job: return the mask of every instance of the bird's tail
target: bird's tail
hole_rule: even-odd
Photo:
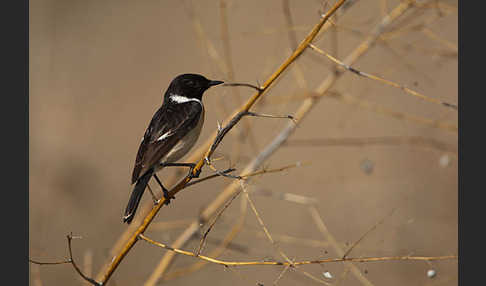
[[[129,199],[123,218],[123,222],[130,224],[134,217],[138,206],[145,189],[150,179],[153,174],[153,170],[151,169],[138,179]]]

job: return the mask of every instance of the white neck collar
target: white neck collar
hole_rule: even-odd
[[[198,102],[198,103],[202,104],[200,100],[195,98],[190,98],[183,96],[175,94],[171,94],[169,97],[171,101],[178,103],[184,103],[192,101]]]

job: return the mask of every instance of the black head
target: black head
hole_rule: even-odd
[[[223,83],[223,81],[213,81],[208,79],[201,75],[197,74],[183,74],[174,78],[170,84],[164,97],[167,97],[173,94],[184,96],[190,98],[195,98],[201,100],[203,93],[212,86],[218,85]]]

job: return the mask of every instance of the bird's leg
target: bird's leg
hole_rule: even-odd
[[[154,204],[154,205],[158,205],[158,204],[160,201],[160,199],[157,199],[154,193],[149,184],[147,184],[147,186],[152,196],[152,197]]]
[[[160,166],[163,167],[188,167],[190,168],[189,172],[187,176],[192,179],[193,178],[198,178],[201,172],[201,169],[198,170],[196,174],[193,174],[193,171],[196,165],[195,163],[161,163]]]
[[[171,199],[174,198],[175,200],[175,197],[173,196],[171,197],[167,189],[165,188],[160,180],[156,174],[154,173],[153,175],[158,183],[162,189],[165,200],[165,204],[167,205],[169,204]]]

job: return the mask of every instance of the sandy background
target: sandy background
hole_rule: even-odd
[[[120,221],[131,191],[130,176],[139,142],[152,115],[161,104],[162,95],[172,78],[181,73],[201,73],[212,79],[228,80],[228,76],[210,56],[193,23],[197,18],[208,41],[220,56],[224,55],[220,1],[133,1],[86,1],[32,0],[30,4],[30,190],[29,235],[30,257],[49,262],[67,257],[66,233],[72,232],[84,238],[74,241],[73,249],[80,266],[93,276],[110,257],[110,248],[128,226]],[[350,245],[384,217],[383,221],[350,253],[351,257],[408,255],[431,256],[457,254],[457,133],[380,114],[326,97],[318,104],[290,139],[396,136],[416,136],[437,140],[449,146],[447,151],[427,146],[406,145],[320,146],[287,146],[280,149],[266,164],[269,169],[303,161],[311,165],[254,178],[250,190],[264,190],[273,194],[292,193],[316,199],[319,213],[337,242]],[[406,30],[379,44],[355,64],[356,68],[403,84],[428,96],[457,104],[457,11],[431,8],[414,14],[408,13],[391,28],[404,27],[423,22],[442,11],[444,16],[425,26],[436,38],[419,28]],[[264,81],[291,52],[281,1],[267,1],[226,1],[230,43],[235,81],[252,83]],[[295,261],[337,256],[331,245],[312,246],[302,239],[327,243],[314,223],[306,206],[254,193],[252,197],[263,220],[283,251]],[[401,112],[457,125],[457,112],[410,96],[402,91],[347,72],[332,89]],[[372,285],[457,285],[457,261],[421,262],[407,261],[356,264]],[[169,207],[163,207],[156,222],[182,221],[178,228],[147,231],[148,237],[170,244],[183,230],[184,222],[192,220],[229,182],[227,178],[218,178],[182,191]],[[383,9],[391,10],[399,1],[359,1],[338,19],[338,58],[342,59],[358,45],[383,16]],[[268,266],[227,269],[217,265],[209,265],[197,272],[161,283],[172,285],[258,285],[271,285],[283,268]],[[251,125],[256,145],[245,141],[239,153],[235,153],[236,137],[228,135],[215,155],[231,159],[233,165],[240,170],[286,125],[285,119],[245,118]],[[266,238],[256,233],[260,229],[254,214],[249,209],[244,228],[220,258],[234,261],[243,260],[282,259]],[[109,285],[143,285],[165,251],[140,241],[129,254],[111,279]],[[206,121],[199,143],[204,141],[228,112],[237,107],[239,101],[231,88],[215,88],[205,93]],[[268,101],[257,111],[275,114],[293,114],[300,100],[287,102],[288,96],[301,94],[303,88],[299,86],[292,69],[285,73],[268,95]],[[85,285],[69,265],[49,266],[31,265],[31,285]],[[323,1],[289,1],[296,37],[299,42],[317,21]],[[310,51],[298,60],[309,89],[315,88],[330,72],[331,61]],[[301,267],[306,271],[322,280],[341,285],[362,285],[342,263]],[[241,196],[233,202],[210,234],[204,253],[214,249],[238,218]],[[288,271],[277,285],[312,285],[318,283],[296,271]],[[333,45],[329,32],[315,44],[331,53]],[[197,262],[194,258],[178,257],[172,269]],[[243,101],[252,95],[252,90],[237,88]],[[183,249],[192,250],[199,244],[198,237]],[[298,238],[298,244],[282,240],[282,235]],[[437,1],[449,7],[457,7],[457,1]],[[431,280],[425,273],[431,268],[438,272]],[[176,170],[165,170],[161,176],[168,179]],[[223,160],[216,165],[223,169],[230,163]],[[327,270],[334,276],[327,280],[323,275]],[[371,172],[365,172],[363,165],[372,166]],[[148,192],[142,203],[150,203]],[[202,175],[212,174],[206,167]]]

